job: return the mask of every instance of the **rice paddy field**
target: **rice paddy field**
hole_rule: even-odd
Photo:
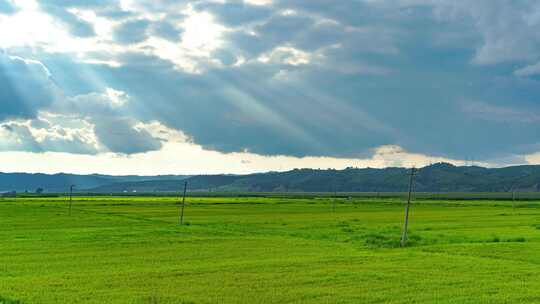
[[[540,303],[540,203],[532,200],[516,202],[500,200],[415,200],[411,208],[409,242],[406,248],[399,248],[405,202],[400,198],[264,197],[187,197],[184,225],[179,225],[180,205],[175,197],[102,197],[75,197],[70,216],[66,197],[0,199],[0,303],[305,303]]]

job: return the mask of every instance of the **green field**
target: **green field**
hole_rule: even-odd
[[[403,200],[395,198],[340,198],[190,197],[186,209],[186,225],[178,226],[179,205],[174,197],[76,197],[71,217],[68,213],[66,198],[8,198],[0,201],[0,303],[540,303],[540,204],[535,201],[513,203],[509,201],[446,201],[426,200],[416,201],[412,207],[409,248],[398,248],[403,218]]]

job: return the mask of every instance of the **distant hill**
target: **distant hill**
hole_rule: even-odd
[[[111,193],[134,192],[177,192],[183,189],[183,182],[188,180],[190,191],[196,190],[203,191],[210,191],[213,189],[221,189],[232,183],[237,179],[241,178],[243,176],[221,175],[213,175],[205,176],[201,175],[188,178],[184,180],[152,180],[133,182],[120,182],[99,186],[88,190],[89,192],[100,193]]]
[[[77,191],[101,193],[146,192],[178,192],[182,187],[182,180],[188,181],[190,191],[288,192],[401,192],[407,190],[409,169],[403,168],[385,168],[381,169],[367,168],[349,168],[342,170],[327,170],[297,169],[285,172],[274,172],[243,175],[213,175],[185,176],[175,175],[153,176],[121,176],[57,174],[53,175],[16,173],[0,173],[0,191],[16,190],[20,192],[26,190],[33,192],[38,188],[42,188],[47,192],[65,192],[71,184],[77,185]],[[456,166],[445,163],[439,163],[419,169],[415,179],[415,190],[423,192],[499,192],[520,191],[535,192],[540,191],[540,166],[529,165],[500,168],[486,168],[475,166]]]
[[[386,168],[382,169],[366,168],[362,169],[354,168],[350,168],[343,170],[324,170],[300,169],[284,172],[274,172],[245,175],[222,175],[194,176],[186,179],[189,185],[190,191],[229,191],[252,192],[399,192],[407,191],[409,170],[405,168]],[[540,190],[540,166],[518,166],[502,168],[486,168],[475,166],[456,166],[445,163],[439,163],[419,169],[415,179],[415,190],[423,192],[498,192],[521,191],[535,192]],[[165,192],[180,191],[181,185],[177,180],[123,182],[113,183],[89,189],[90,192]]]
[[[184,179],[189,176],[166,175],[160,176],[120,176],[100,175],[96,174],[92,175],[85,175],[65,174],[63,173],[51,175],[47,174],[9,173],[0,173],[0,191],[10,191],[14,190],[20,192],[28,191],[33,192],[38,188],[42,188],[46,192],[64,192],[68,191],[70,185],[76,185],[77,190],[88,189],[119,182],[135,182],[153,180],[153,181],[170,180],[179,180]]]

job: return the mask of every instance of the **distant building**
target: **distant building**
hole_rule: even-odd
[[[12,198],[16,197],[17,192],[15,191],[9,191],[5,192],[0,192],[0,197],[5,198]]]

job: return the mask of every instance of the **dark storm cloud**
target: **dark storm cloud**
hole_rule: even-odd
[[[376,1],[274,0],[271,6],[256,6],[237,1],[214,2],[202,1],[191,2],[196,12],[209,12],[226,27],[221,46],[212,52],[212,58],[199,60],[200,74],[188,73],[167,60],[134,51],[115,55],[114,59],[123,65],[117,68],[82,64],[56,55],[44,55],[46,64],[63,90],[71,95],[102,92],[106,86],[129,93],[130,99],[117,121],[113,112],[85,109],[91,116],[100,140],[109,150],[124,153],[135,153],[159,149],[162,143],[134,125],[136,121],[158,121],[169,127],[183,131],[197,143],[211,149],[227,152],[247,150],[266,155],[293,155],[354,156],[370,154],[371,149],[383,145],[399,145],[412,152],[457,158],[506,159],[511,155],[536,152],[540,138],[540,80],[537,73],[540,55],[540,5],[535,1],[439,1],[417,0]],[[181,20],[171,16],[157,21],[143,20],[132,11],[129,21],[123,21],[115,31],[114,38],[119,44],[131,44],[156,35],[180,44],[182,32]],[[175,12],[179,14],[189,1],[136,1],[137,9],[167,15]],[[220,67],[210,64],[211,60],[221,62]],[[34,113],[28,108],[27,117]]]
[[[314,20],[311,18],[303,16],[291,15],[278,15],[280,16],[275,16],[263,24],[255,27],[255,31],[262,36],[269,46],[274,46],[286,43],[293,42],[314,24]]]
[[[412,151],[454,157],[491,157],[517,151],[525,153],[529,142],[537,141],[538,125],[532,124],[515,135],[516,130],[524,129],[515,121],[480,121],[460,106],[465,98],[476,98],[488,104],[511,103],[528,107],[529,111],[540,111],[534,102],[540,94],[534,81],[511,80],[512,84],[502,85],[500,77],[512,72],[496,66],[480,70],[469,63],[475,55],[475,45],[470,44],[471,39],[479,39],[481,32],[474,30],[474,20],[464,14],[459,24],[437,14],[436,8],[425,4],[410,6],[374,6],[344,2],[329,7],[326,2],[290,2],[276,3],[284,9],[294,9],[297,13],[289,15],[276,14],[259,22],[253,29],[257,36],[238,31],[230,33],[227,42],[232,53],[249,54],[252,59],[283,44],[310,51],[340,45],[323,51],[323,58],[314,58],[309,66],[297,67],[280,64],[251,64],[226,70],[210,70],[203,76],[184,75],[174,72],[167,76],[161,75],[159,96],[148,94],[157,83],[138,90],[137,95],[142,97],[140,108],[151,108],[153,113],[159,113],[160,120],[193,136],[197,143],[223,151],[240,151],[245,149],[264,154],[318,155],[350,156],[364,153],[373,147],[384,144],[398,144]],[[513,144],[501,143],[493,135],[494,129],[512,140]],[[215,55],[228,57],[231,63],[231,52],[222,50]],[[359,14],[366,18],[354,18],[355,7],[362,10]],[[185,111],[191,115],[180,120],[177,116]],[[518,88],[524,86],[529,93],[523,95]],[[270,80],[281,73],[282,80]],[[152,104],[144,104],[145,99],[155,100]],[[449,38],[447,31],[457,33]]]
[[[225,34],[226,36],[231,48],[237,53],[241,54],[248,58],[256,57],[262,53],[271,49],[272,44],[266,40],[262,37],[254,35],[244,32],[233,32]]]
[[[96,121],[95,132],[101,143],[111,152],[127,154],[142,153],[150,151],[159,150],[162,145],[161,141],[155,138],[145,130],[138,130],[134,128],[134,120],[127,118],[113,118],[103,117]]]
[[[145,62],[145,66],[132,65],[112,70],[111,80],[115,79],[118,88],[129,88],[133,98],[131,106],[139,116],[149,118],[148,113],[156,113],[153,117],[171,127],[185,131],[198,143],[208,148],[229,152],[247,150],[263,154],[314,155],[347,155],[364,153],[357,148],[360,142],[366,148],[389,142],[394,135],[393,131],[344,100],[334,100],[332,96],[317,96],[320,92],[311,87],[309,93],[293,84],[274,82],[271,78],[280,68],[261,64],[255,64],[227,71],[214,69],[203,77],[180,73],[172,69],[158,68],[160,60],[149,58],[143,60],[139,57],[133,60]],[[333,146],[325,145],[331,137]],[[338,128],[341,133],[339,137],[334,136]],[[148,64],[155,60],[154,66]]]

